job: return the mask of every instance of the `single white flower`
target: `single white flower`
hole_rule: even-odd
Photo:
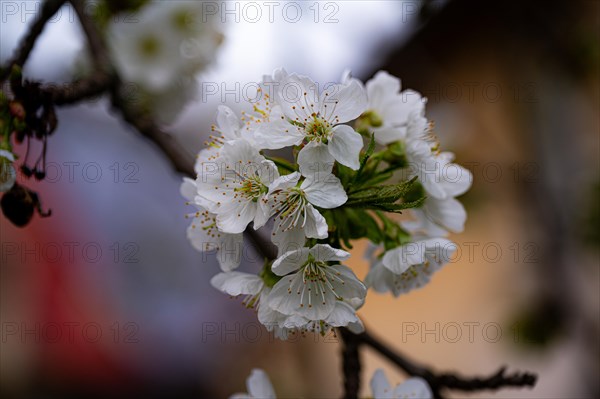
[[[458,196],[466,192],[472,184],[473,177],[470,171],[459,165],[451,162],[453,159],[453,154],[448,152],[436,153],[432,151],[430,143],[424,140],[410,140],[406,146],[406,154],[410,171],[410,177],[416,176],[429,196],[439,199],[445,199]]]
[[[187,236],[194,248],[201,252],[216,251],[219,264],[224,271],[229,271],[234,269],[240,265],[243,246],[243,234],[228,234],[221,231],[217,228],[216,220],[217,216],[206,209],[208,202],[198,195],[198,188],[194,180],[185,177],[180,189],[181,195],[188,200],[188,203],[196,208],[196,211],[185,216],[193,220],[187,230]]]
[[[382,258],[374,258],[369,272],[365,280],[367,286],[372,287],[375,291],[383,293],[389,291],[396,297],[411,290],[422,287],[430,281],[431,275],[449,261],[456,248],[455,244],[445,238],[435,238],[415,241],[390,250],[386,251]]]
[[[465,209],[461,203],[454,198],[438,199],[431,197],[427,197],[422,207],[410,209],[408,212],[414,216],[414,220],[403,222],[401,226],[412,233],[419,233],[429,237],[438,237],[447,236],[448,232],[459,233],[464,230],[464,226],[467,216]]]
[[[0,192],[6,192],[10,190],[13,186],[16,180],[16,172],[13,163],[15,159],[13,153],[7,150],[0,149]]]
[[[213,161],[203,162],[197,177],[198,195],[204,198],[211,204],[209,210],[217,215],[217,225],[221,231],[228,233],[242,233],[249,223],[253,221],[255,230],[265,224],[269,216],[259,204],[265,197],[269,190],[269,186],[279,175],[275,164],[271,161],[267,160],[248,142],[244,140],[232,140],[224,143],[217,158]]]
[[[302,144],[306,139],[307,143],[300,152],[297,160],[303,169],[307,165],[333,165],[334,160],[355,170],[359,168],[359,156],[363,143],[362,137],[349,126],[342,124],[357,118],[366,108],[367,100],[364,88],[358,81],[352,80],[347,84],[331,84],[319,95],[317,83],[307,77],[294,74],[290,74],[281,80],[277,96],[277,101],[283,113],[280,118],[281,122],[264,124],[258,127],[256,136],[266,148],[275,149]],[[318,172],[330,172],[331,168],[327,167]]]
[[[356,314],[356,308],[346,301],[336,301],[333,309],[329,316],[322,320],[312,320],[300,314],[296,314],[283,318],[279,323],[280,330],[286,332],[286,338],[291,333],[299,333],[303,334],[309,332],[325,335],[334,328],[339,327],[345,327],[355,334],[359,334],[364,332],[364,326]]]
[[[170,1],[159,4],[160,6],[154,5],[150,11],[155,13],[156,17],[152,18],[162,27],[170,32],[179,39],[178,49],[184,61],[183,68],[185,72],[194,73],[203,68],[213,60],[216,52],[223,40],[223,34],[219,28],[220,18],[214,14],[205,14],[201,3],[190,1]]]
[[[370,383],[373,396],[374,399],[431,399],[433,396],[431,389],[428,384],[424,379],[417,377],[410,378],[401,384],[398,385],[394,388],[392,388],[382,369],[377,369],[372,378]]]
[[[150,3],[133,16],[134,20],[110,21],[107,30],[109,49],[117,70],[131,92],[129,100],[138,102],[140,107],[154,116],[159,122],[167,124],[172,122],[190,100],[196,97],[198,86],[194,76],[212,61],[223,37],[217,26],[219,18],[215,16],[203,15],[203,6],[197,2],[162,1]]]
[[[258,320],[265,326],[268,331],[273,331],[277,337],[288,336],[282,331],[285,320],[288,316],[280,313],[274,310],[267,305],[269,295],[271,290],[265,283],[262,277],[257,275],[239,272],[228,272],[218,274],[211,279],[211,285],[222,292],[234,297],[244,295],[245,297],[242,303],[247,307],[257,310]]]
[[[254,146],[254,141],[252,132],[246,132],[242,133],[242,125],[235,112],[228,107],[223,105],[219,105],[216,117],[216,123],[211,127],[211,131],[219,135],[210,134],[210,141],[205,141],[206,148],[202,149],[197,156],[194,169],[197,175],[203,171],[203,165],[206,163],[215,163],[219,156],[224,143],[228,141],[239,140],[245,140]]]
[[[160,18],[156,18],[154,6],[144,7],[140,13],[136,15],[139,23],[128,23],[124,21],[111,23],[108,28],[108,41],[114,62],[124,81],[136,83],[151,91],[161,91],[167,89],[177,78],[181,70],[184,61],[179,52],[180,39],[169,29],[164,26],[164,21]]]
[[[283,113],[280,106],[276,102],[276,92],[279,88],[281,81],[288,75],[284,68],[278,68],[270,75],[264,75],[254,96],[250,100],[248,105],[251,105],[251,109],[242,111],[242,118],[243,130],[245,134],[254,136],[256,130],[262,125],[269,124],[274,130],[284,130],[288,128],[288,124],[283,117]],[[272,140],[277,140],[277,136],[267,142],[261,137],[254,141],[254,145],[260,149],[272,148],[278,145]],[[285,147],[284,144],[279,148]]]
[[[262,369],[253,369],[246,381],[246,387],[249,393],[238,393],[230,396],[230,399],[276,399],[276,394],[267,374]]]
[[[348,316],[346,307],[336,307],[336,302],[343,301],[353,306],[351,313],[354,313],[354,307],[359,307],[364,301],[366,294],[366,288],[358,279],[349,267],[339,264],[329,264],[329,262],[336,262],[349,259],[350,253],[324,244],[318,244],[311,248],[304,248],[287,252],[273,263],[272,270],[274,274],[284,276],[273,288],[268,298],[269,306],[275,310],[287,315],[296,315],[311,321],[322,321],[336,322],[343,325],[352,321]]]
[[[368,102],[367,111],[361,116],[361,122],[368,124],[370,129],[374,134],[375,142],[384,145],[407,138],[411,116],[422,118],[425,108],[426,100],[417,92],[410,90],[400,92],[401,84],[400,80],[385,71],[378,71],[373,78],[366,83]]]
[[[328,237],[328,226],[324,218],[314,206],[329,209],[339,207],[347,201],[347,196],[338,178],[331,174],[317,174],[306,177],[300,184],[301,173],[295,172],[288,175],[282,176],[275,180],[269,188],[269,192],[262,202],[263,212],[270,216],[275,215],[275,221],[271,240],[277,245],[280,255],[292,249],[297,249],[304,246],[305,238],[315,238],[322,239]]]

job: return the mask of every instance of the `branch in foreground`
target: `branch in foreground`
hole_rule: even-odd
[[[464,391],[496,390],[506,387],[534,387],[538,377],[534,374],[526,372],[522,373],[516,372],[509,375],[505,375],[506,367],[502,367],[495,373],[488,377],[465,377],[450,373],[436,374],[428,368],[418,365],[404,356],[392,350],[386,345],[365,331],[357,336],[361,342],[371,347],[405,371],[408,375],[421,377],[427,381],[431,387],[435,397],[441,398],[440,391],[442,388]]]
[[[3,66],[0,72],[0,81],[4,81],[8,76],[15,65],[21,67],[24,65],[30,54],[38,38],[43,31],[46,24],[62,6],[67,0],[48,0],[43,3],[42,9],[33,23],[29,28],[26,34],[20,42],[12,58],[7,61],[6,65]]]

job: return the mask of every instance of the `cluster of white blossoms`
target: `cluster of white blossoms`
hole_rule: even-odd
[[[365,84],[345,73],[341,82],[320,86],[308,78],[280,69],[262,79],[255,99],[239,117],[228,107],[220,105],[210,143],[197,155],[196,180],[185,178],[180,191],[194,210],[186,216],[191,219],[187,234],[193,246],[200,251],[216,251],[222,271],[210,281],[214,287],[232,296],[244,295],[244,305],[257,310],[259,322],[283,340],[291,333],[310,331],[324,333],[335,327],[347,327],[357,333],[363,329],[356,312],[364,303],[368,287],[398,295],[427,282],[430,275],[448,261],[456,246],[444,236],[462,230],[467,214],[455,197],[469,189],[472,177],[467,170],[451,162],[452,154],[440,152],[424,113],[425,101],[416,92],[399,92],[400,81],[381,71]],[[236,271],[243,255],[243,232],[248,229],[259,229],[268,225],[271,230],[271,239],[278,249],[277,259],[266,262],[257,274]],[[378,251],[371,251],[372,267],[364,283],[344,263],[350,256],[351,240],[368,238]],[[401,222],[393,216],[409,208],[413,220]]]
[[[198,89],[196,74],[203,70],[214,58],[216,52],[223,40],[218,18],[214,15],[205,13],[201,2],[187,1],[152,1],[135,13],[113,18],[107,27],[108,44],[115,64],[130,93],[130,101],[138,101],[161,122],[170,123],[194,96]]]
[[[424,379],[416,377],[411,378],[393,388],[390,385],[382,369],[377,369],[374,374],[370,382],[372,397],[374,399],[431,399],[433,395],[429,386]],[[230,396],[230,399],[277,399],[275,391],[267,374],[262,369],[253,369],[246,382],[247,393],[240,393]]]

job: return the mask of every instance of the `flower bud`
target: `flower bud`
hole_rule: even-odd
[[[25,109],[21,103],[17,101],[11,101],[9,104],[9,109],[12,116],[20,120],[24,120],[26,115]]]
[[[0,149],[0,192],[6,192],[10,190],[13,186],[16,180],[16,173],[15,169],[13,165],[14,159],[14,155],[9,151]]]

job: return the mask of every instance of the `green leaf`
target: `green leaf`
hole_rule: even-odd
[[[265,158],[273,162],[278,167],[278,171],[281,172],[296,172],[297,170],[296,166],[291,164],[291,163],[284,159],[279,157],[271,156],[265,156]]]
[[[373,153],[375,148],[375,143],[374,134],[372,134],[371,137],[369,144],[365,152],[362,156],[360,160],[360,168],[358,173],[360,174],[361,171],[364,167],[366,163]]]
[[[415,208],[421,207],[426,197],[422,197],[421,199],[415,201],[398,203],[384,204],[374,204],[363,208],[366,209],[374,209],[392,213],[402,213],[401,211],[406,209]]]
[[[398,184],[377,186],[365,189],[351,194],[345,205],[348,206],[355,206],[373,204],[378,204],[393,203],[402,198],[409,190],[412,185],[415,181],[416,177],[412,179]]]

